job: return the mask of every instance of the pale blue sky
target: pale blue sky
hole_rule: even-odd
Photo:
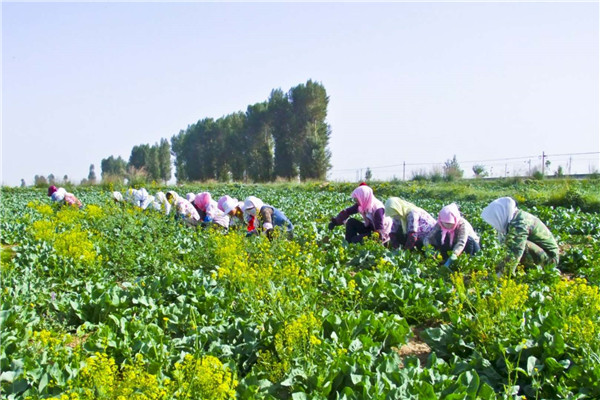
[[[600,152],[599,104],[599,2],[561,3],[407,2],[387,3],[2,3],[2,183],[17,186],[22,178],[31,185],[34,175],[68,176],[77,182],[86,177],[91,163],[100,176],[100,160],[114,154],[128,160],[132,146],[168,138],[200,119],[227,115],[266,100],[274,87],[285,91],[310,79],[322,83],[330,97],[328,121],[331,126],[332,179],[356,180],[357,170],[371,167],[375,178],[403,177],[401,163],[407,162],[406,177],[414,170],[432,168],[418,163],[440,163],[456,155],[469,177],[471,161],[549,154]],[[496,175],[528,169],[527,159],[481,162]],[[573,173],[598,168],[599,154],[573,156]],[[569,156],[550,157],[554,167],[564,164]]]

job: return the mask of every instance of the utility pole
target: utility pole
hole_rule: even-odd
[[[404,160],[403,165],[403,181],[405,181],[405,168],[406,164]]]
[[[542,174],[544,177],[545,173],[545,153],[543,150],[542,157]]]
[[[572,157],[571,155],[569,159],[568,174],[571,175],[572,158]]]

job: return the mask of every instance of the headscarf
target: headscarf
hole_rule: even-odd
[[[193,201],[193,202],[200,210],[205,211],[211,202],[212,198],[209,192],[203,192],[196,195],[194,200]]]
[[[382,208],[385,206],[379,200],[374,197],[372,188],[366,185],[363,185],[356,188],[352,193],[351,197],[357,200],[359,205],[358,211],[362,214],[373,212],[378,208]]]
[[[218,208],[226,214],[228,214],[236,208],[240,203],[238,200],[229,196],[225,195],[219,199],[218,206]]]
[[[52,196],[53,193],[57,191],[57,187],[54,185],[53,185],[48,188],[47,196]]]
[[[402,226],[403,232],[407,233],[407,220],[408,214],[412,211],[417,211],[421,209],[413,204],[407,201],[397,197],[390,197],[385,204],[385,215],[394,219],[399,220]]]
[[[159,191],[158,193],[157,191],[155,198],[156,198],[158,202],[162,203],[166,203],[167,202],[165,194],[161,191]]]
[[[186,199],[191,202],[193,202],[196,196],[197,195],[191,192],[186,194]]]
[[[493,201],[482,210],[481,217],[497,231],[501,235],[506,235],[509,223],[513,218],[518,209],[515,201],[509,197],[502,197]]]
[[[143,208],[144,203],[147,201],[148,197],[148,193],[146,189],[142,188],[143,189],[135,190],[133,192],[133,197],[136,206]]]
[[[65,189],[61,187],[57,189],[51,194],[51,200],[55,202],[60,202],[64,200],[67,193]]]
[[[256,213],[260,211],[264,204],[260,199],[254,196],[248,196],[245,200],[244,202],[243,209],[244,212],[252,216],[256,216]]]
[[[123,195],[121,193],[117,191],[113,191],[112,194],[112,199],[118,202],[122,202],[123,200]]]
[[[169,215],[171,209],[171,205],[167,200],[165,194],[161,191],[160,191],[156,193],[156,195],[154,205],[154,207],[158,210],[162,210],[164,206],[164,211],[166,215]]]
[[[172,199],[171,201],[167,201],[171,204],[176,204],[180,197],[179,196],[175,191],[168,191],[166,195],[171,194]]]
[[[76,197],[74,194],[70,193],[66,193],[64,197],[65,202],[67,205],[76,206],[80,208],[82,207],[82,204],[80,200],[76,198]]]
[[[450,243],[452,244],[454,241],[454,234],[457,227],[461,219],[460,213],[458,207],[455,203],[451,203],[440,210],[438,217],[438,222],[440,226],[441,230],[441,241],[443,244],[447,233],[450,234]],[[443,223],[449,224],[453,224],[452,228],[446,228]]]
[[[217,204],[218,208],[222,211],[224,211],[224,205],[228,200],[233,199],[228,195],[224,195],[218,199]]]

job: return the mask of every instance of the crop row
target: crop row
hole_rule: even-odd
[[[3,398],[226,398],[432,398],[592,398],[600,396],[600,214],[583,212],[577,209],[527,204],[525,209],[539,216],[553,231],[562,250],[560,267],[520,269],[515,277],[498,277],[492,272],[505,255],[492,230],[478,217],[485,201],[459,201],[460,209],[482,236],[482,252],[474,257],[460,257],[453,274],[445,273],[436,261],[418,252],[390,251],[373,240],[361,245],[347,245],[340,230],[331,232],[325,228],[330,217],[350,203],[349,193],[269,187],[211,187],[214,197],[227,193],[240,199],[252,193],[283,210],[295,225],[295,239],[255,237],[248,238],[242,233],[189,228],[167,216],[111,202],[108,191],[88,190],[78,195],[86,206],[81,210],[52,207],[39,189],[3,191],[0,222],[2,230],[2,266],[0,379]],[[444,204],[443,199],[408,198],[435,215]],[[418,358],[412,346],[430,347]],[[179,188],[182,193],[199,189]]]

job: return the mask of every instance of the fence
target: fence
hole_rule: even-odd
[[[565,175],[586,175],[600,172],[600,152],[589,152],[554,154],[547,154],[543,152],[539,155],[505,158],[458,161],[461,170],[464,178],[475,178],[474,167],[480,165],[483,169],[483,175],[490,178],[519,177],[525,177],[540,173],[546,176]],[[443,174],[445,162],[417,163],[403,162],[398,164],[377,166],[362,166],[357,168],[337,169],[331,170],[328,176],[329,180],[348,181],[360,181],[364,179],[370,169],[373,180],[411,180],[417,175],[430,175],[434,173]]]

